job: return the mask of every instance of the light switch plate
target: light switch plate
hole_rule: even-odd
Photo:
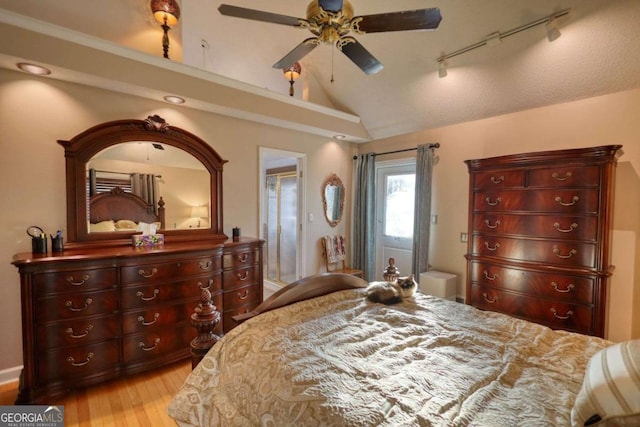
[[[468,240],[468,233],[464,232],[461,232],[460,235],[460,242],[466,243]]]

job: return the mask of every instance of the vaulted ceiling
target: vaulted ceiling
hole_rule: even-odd
[[[296,99],[337,110],[359,118],[364,129],[354,140],[380,139],[396,135],[629,89],[640,87],[640,2],[627,0],[395,0],[351,0],[356,16],[404,10],[438,7],[443,17],[438,30],[373,33],[354,37],[385,66],[379,73],[366,75],[339,51],[329,45],[321,46],[302,58],[302,78],[295,83]],[[307,30],[220,15],[217,9],[222,2],[209,0],[183,0],[180,23],[170,31],[172,60],[239,82],[252,90],[272,93],[277,98],[287,102],[289,85],[281,71],[271,66],[310,34]],[[148,0],[112,0],[98,4],[85,0],[0,0],[0,8],[104,39],[161,57],[161,31],[151,16]],[[494,46],[482,46],[448,60],[448,77],[439,78],[437,58],[487,39],[490,34],[508,31],[569,8],[569,14],[557,20],[562,37],[553,42],[547,41],[544,25],[539,25],[505,38]],[[306,17],[307,1],[273,0],[262,2],[247,0],[223,0],[228,4],[302,18]]]

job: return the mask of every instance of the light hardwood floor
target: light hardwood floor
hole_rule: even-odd
[[[175,422],[167,415],[166,408],[172,397],[178,390],[191,370],[191,365],[190,361],[180,362],[155,371],[136,375],[78,391],[57,402],[47,402],[48,404],[64,406],[65,420],[65,427],[78,426],[120,426],[124,427],[141,426],[176,426]],[[14,382],[0,386],[0,405],[13,405],[16,397],[18,384]]]

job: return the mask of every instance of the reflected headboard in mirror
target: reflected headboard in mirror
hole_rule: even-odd
[[[167,201],[167,224],[157,231],[165,235],[165,241],[211,240],[215,242],[223,242],[228,238],[223,232],[222,170],[225,160],[205,141],[185,130],[170,125],[159,116],[155,115],[143,120],[131,119],[106,122],[90,128],[68,140],[57,140],[65,148],[67,204],[67,241],[71,247],[97,243],[108,245],[129,244],[135,230],[114,232],[90,229],[92,215],[89,201],[101,192],[113,191],[113,188],[101,189],[95,185],[95,165],[113,164],[119,166],[133,164],[136,170],[111,172],[123,176],[114,181],[119,186],[131,176],[132,189],[140,176],[152,177],[160,181],[146,186],[140,197],[147,200],[151,192],[155,199],[146,202],[150,208],[155,210],[149,218],[158,217],[158,200]],[[207,225],[203,227],[190,225],[181,226],[180,216],[190,217],[192,206],[208,206]],[[138,164],[116,158],[113,153],[129,152],[133,147],[143,152],[143,157]],[[162,158],[157,150],[180,164],[168,166]],[[202,187],[195,191],[193,183],[202,181]],[[198,181],[191,177],[199,174],[204,177]],[[195,164],[196,172],[187,163]],[[171,213],[170,208],[182,210]],[[174,187],[164,184],[168,180]],[[172,194],[167,194],[170,186]],[[189,224],[187,217],[183,223]],[[122,213],[112,214],[121,217]]]

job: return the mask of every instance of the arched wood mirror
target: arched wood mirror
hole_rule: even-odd
[[[345,190],[342,181],[336,174],[331,174],[324,182],[322,188],[322,199],[325,216],[325,218],[331,227],[334,227],[338,225],[342,218],[344,208]]]
[[[65,148],[67,199],[67,240],[71,246],[92,243],[113,244],[130,243],[132,234],[136,233],[135,224],[141,222],[156,224],[158,232],[165,235],[165,241],[211,240],[223,242],[228,237],[223,233],[222,210],[222,173],[225,161],[202,139],[182,129],[169,125],[160,117],[155,115],[143,120],[122,120],[103,123],[86,130],[68,141],[57,141]],[[139,213],[141,203],[145,212]]]

